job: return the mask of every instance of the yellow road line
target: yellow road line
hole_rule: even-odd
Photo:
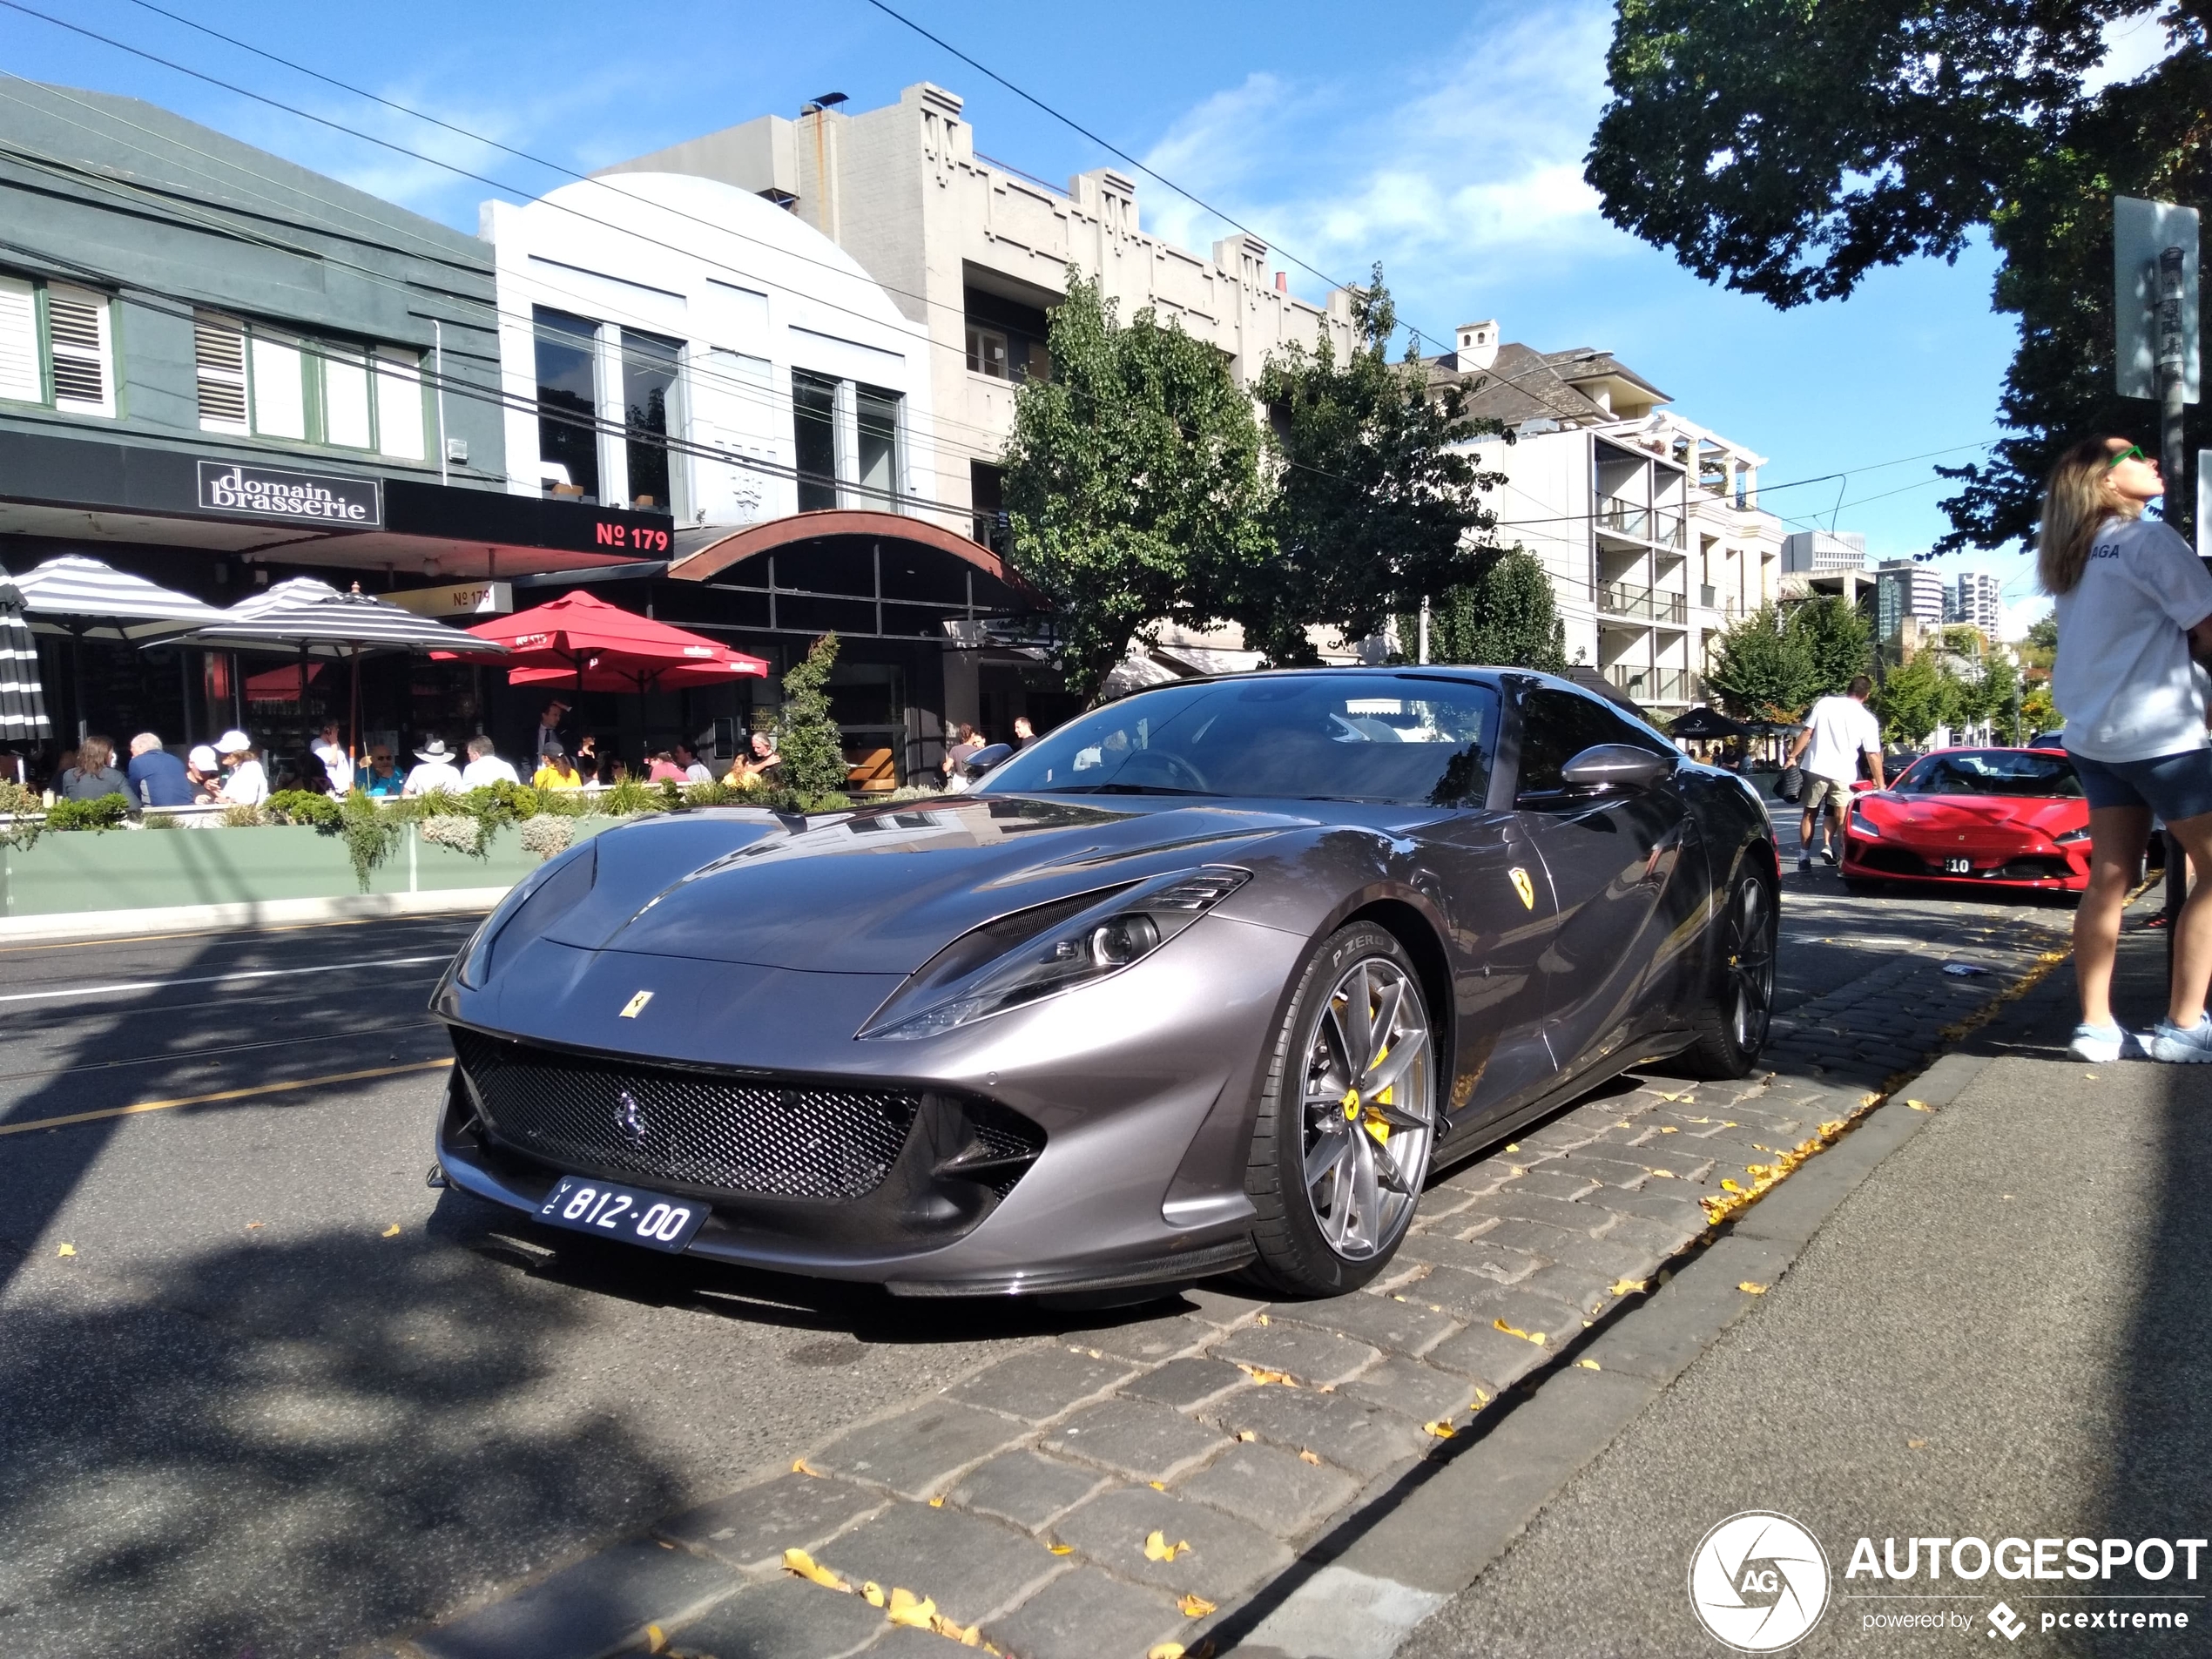
[[[260,1096],[448,1068],[454,1064],[453,1058],[447,1058],[317,1076],[119,1107],[0,1124],[0,1136],[188,1106],[224,1102]]]

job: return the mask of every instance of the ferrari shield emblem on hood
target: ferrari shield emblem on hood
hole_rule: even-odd
[[[653,997],[654,994],[651,989],[637,991],[621,1010],[618,1017],[625,1019],[634,1019],[637,1017]]]
[[[1533,910],[1534,905],[1534,891],[1532,880],[1527,871],[1520,867],[1512,867],[1508,873],[1512,883],[1524,907]]]

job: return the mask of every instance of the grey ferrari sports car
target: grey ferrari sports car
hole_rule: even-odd
[[[813,819],[705,810],[611,828],[545,864],[487,919],[434,995],[457,1055],[435,1140],[448,1183],[561,1228],[742,1265],[880,1284],[907,1295],[1100,1292],[1242,1271],[1280,1294],[1336,1294],[1371,1278],[1396,1251],[1432,1173],[1636,1062],[1663,1056],[1694,1076],[1743,1075],[1764,1042],[1774,978],[1778,861],[1766,811],[1737,777],[1693,763],[1640,720],[1565,682],[1527,672],[1407,667],[1302,670],[1178,683],[1110,703],[1001,760],[971,792]]]

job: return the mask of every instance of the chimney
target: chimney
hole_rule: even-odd
[[[1275,289],[1279,293],[1287,293],[1287,272],[1278,270],[1274,273]]]
[[[1456,356],[1458,368],[1463,371],[1488,369],[1494,365],[1499,351],[1498,323],[1494,319],[1458,326],[1456,332]]]

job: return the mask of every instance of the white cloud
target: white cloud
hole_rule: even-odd
[[[2102,62],[2084,78],[2084,89],[2094,92],[2117,83],[2134,79],[2162,60],[2168,53],[2166,30],[2160,19],[2167,9],[2162,3],[2130,16],[2112,19],[2101,30],[2106,52]]]

